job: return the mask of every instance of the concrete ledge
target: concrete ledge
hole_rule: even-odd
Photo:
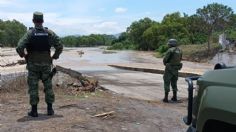
[[[107,65],[113,67],[127,70],[138,71],[152,73],[160,74],[164,74],[164,69],[154,69],[148,68],[134,67],[121,65],[117,65],[111,64],[112,65]],[[203,74],[196,73],[186,72],[180,71],[179,74],[180,77],[184,77],[195,76],[200,76]]]

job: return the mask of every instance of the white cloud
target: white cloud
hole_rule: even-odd
[[[125,8],[119,7],[115,9],[115,12],[118,13],[123,13],[127,12],[127,9]]]
[[[106,22],[96,23],[93,25],[94,32],[101,33],[111,34],[116,33],[122,32],[124,29],[122,29],[122,28],[119,24],[118,22],[112,21],[104,21]]]
[[[11,0],[0,0],[0,5],[8,5],[12,3],[14,2]]]
[[[27,13],[29,12],[24,13],[10,12],[0,12],[1,19],[6,20],[13,20],[13,19],[17,20],[21,22],[28,23],[32,21],[32,18],[33,14],[31,13]]]
[[[105,34],[113,34],[125,31],[125,27],[115,21],[107,21],[98,17],[89,16],[87,17],[64,17],[57,13],[49,12],[44,12],[44,19],[45,21],[44,26],[45,26],[51,29],[57,33],[58,35],[63,36],[77,34],[86,35],[94,33]],[[20,13],[14,12],[0,12],[0,15],[3,20],[11,20],[15,19],[21,22],[27,26],[27,27],[31,27],[33,26],[32,19],[33,13],[31,12]]]
[[[66,35],[81,34],[85,35],[92,34],[112,34],[119,33],[123,31],[125,31],[125,27],[124,29],[118,22],[106,21],[101,21],[103,22],[96,21],[98,22],[94,22],[86,23],[88,22],[82,23],[74,23],[70,25],[65,25],[61,26],[57,24],[51,24],[53,23],[48,24],[55,32],[60,33],[58,34],[62,36]]]

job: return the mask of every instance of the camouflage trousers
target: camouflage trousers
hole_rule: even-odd
[[[29,63],[28,65],[27,63],[28,75],[27,81],[28,83],[28,88],[29,86],[28,92],[30,96],[30,104],[33,105],[37,105],[39,101],[39,91],[38,84],[41,79],[42,81],[44,86],[45,100],[46,103],[53,103],[55,99],[55,96],[52,87],[52,81],[49,75],[51,71],[51,65],[47,65],[33,64]]]
[[[177,92],[178,91],[177,87],[178,73],[178,69],[174,67],[170,66],[166,66],[165,71],[163,76],[164,84],[164,88],[165,92],[170,92],[170,85],[171,85],[173,92]]]

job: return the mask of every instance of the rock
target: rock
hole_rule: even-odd
[[[121,130],[124,131],[128,131],[128,129],[124,127],[122,127]]]
[[[83,85],[80,83],[73,83],[72,86],[75,87],[81,87]]]

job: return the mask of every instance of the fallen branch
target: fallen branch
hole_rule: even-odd
[[[107,112],[99,114],[92,116],[93,117],[101,117],[111,115],[115,113],[115,111],[109,111],[111,112]]]

